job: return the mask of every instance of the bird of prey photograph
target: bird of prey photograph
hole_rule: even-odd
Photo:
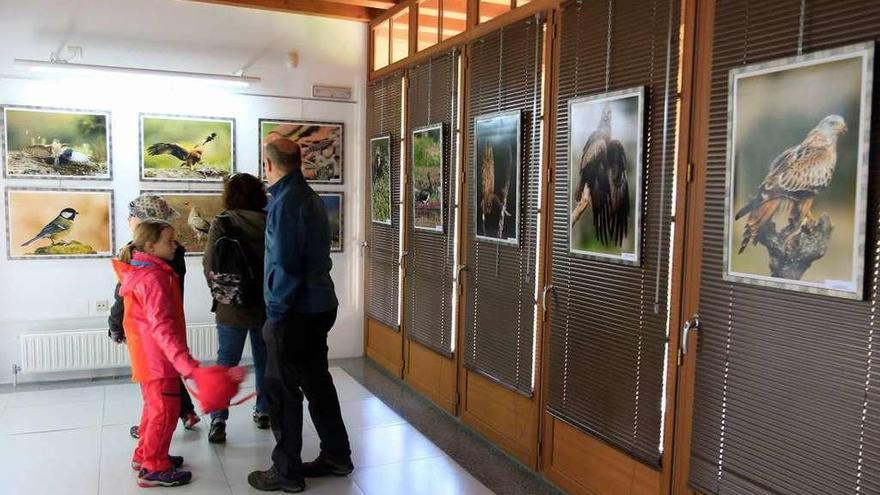
[[[175,230],[175,238],[186,250],[186,254],[195,256],[203,254],[205,250],[209,248],[207,244],[208,233],[214,218],[225,210],[222,193],[218,192],[155,190],[141,192],[159,195],[179,214],[170,222]]]
[[[110,179],[109,112],[92,112],[44,108],[8,106],[4,108],[5,128],[5,176],[12,178],[59,178]]]
[[[266,142],[271,132],[299,143],[302,153],[302,170],[305,177],[310,183],[339,184],[343,183],[343,169],[344,125],[340,123],[260,119],[259,123],[260,131],[260,142]],[[262,147],[260,160],[262,164]]]
[[[861,297],[863,276],[870,118],[873,44],[862,44],[737,68],[730,72],[730,118],[728,127],[727,189],[725,211],[724,278],[733,281],[852,298]]]
[[[8,188],[6,198],[6,205],[9,219],[7,244],[9,257],[13,259],[25,259],[41,257],[107,257],[113,254],[111,216],[113,192],[109,190],[99,189],[77,189],[51,190]]]
[[[521,173],[520,142],[521,116],[520,112],[507,112],[476,117],[475,122],[474,162],[476,181],[475,193],[476,238],[480,240],[517,245],[519,241],[520,211],[520,177]]]
[[[443,147],[443,125],[433,125],[423,128],[414,130],[412,136],[412,189],[413,225],[415,229],[436,232],[443,232],[443,170],[444,166]]]
[[[371,172],[370,187],[371,221],[377,223],[391,225],[392,221],[391,159],[391,136],[381,136],[370,139],[370,168]]]
[[[570,252],[587,257],[636,265],[639,261],[641,210],[641,187],[644,99],[644,87],[639,87],[575,99],[569,105],[570,152],[569,175],[569,206]]]
[[[153,115],[141,114],[141,180],[153,180],[199,182],[221,181],[235,171],[234,128],[234,119]]]

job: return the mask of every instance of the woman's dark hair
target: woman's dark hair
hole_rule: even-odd
[[[267,204],[267,197],[264,185],[260,179],[248,173],[237,173],[226,179],[224,187],[224,204],[227,209],[239,209],[255,211],[263,211]]]

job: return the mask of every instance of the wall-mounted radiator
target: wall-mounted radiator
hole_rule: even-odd
[[[129,363],[126,345],[116,344],[108,337],[106,328],[26,334],[19,337],[21,365],[13,365],[14,385],[17,384],[17,374],[22,373],[66,372],[127,367]],[[218,344],[217,332],[214,323],[187,326],[187,335],[189,347],[194,357],[200,360],[215,361]],[[251,358],[250,345],[245,345],[244,357]]]

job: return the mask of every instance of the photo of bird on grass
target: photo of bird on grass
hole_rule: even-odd
[[[215,216],[225,210],[221,193],[215,192],[190,192],[166,191],[141,191],[145,193],[158,194],[178,213],[170,222],[175,229],[176,240],[186,249],[188,255],[198,255],[203,253],[207,247],[206,243],[209,230]]]
[[[412,144],[413,152],[413,176],[412,180],[414,213],[413,218],[413,224],[416,229],[423,229],[433,231],[443,231],[443,149],[442,137],[443,129],[441,125],[414,131]]]
[[[112,192],[104,190],[41,190],[9,189],[7,196],[7,204],[10,222],[10,255],[16,257],[108,255],[112,253],[110,214]]]
[[[141,115],[142,149],[142,178],[148,180],[219,181],[230,175],[234,169],[233,128],[234,124],[231,119],[206,119]]]
[[[638,202],[640,188],[644,93],[643,87],[607,94],[591,96],[570,103],[570,208],[569,217],[571,233],[570,248],[572,252],[606,259],[618,259],[633,263],[638,261],[640,213]]]
[[[109,178],[109,167],[108,114],[32,108],[6,107],[4,111],[6,124],[6,174],[10,177],[81,178]]]
[[[856,293],[861,291],[859,280],[864,257],[853,255],[864,242],[864,230],[857,227],[864,222],[865,210],[864,178],[868,167],[865,134],[870,121],[868,105],[863,105],[865,75],[864,50],[848,54],[778,63],[769,68],[758,66],[737,69],[731,73],[732,110],[728,162],[729,204],[727,208],[726,276],[783,284],[787,288],[816,288]]]

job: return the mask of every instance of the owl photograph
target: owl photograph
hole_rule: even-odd
[[[729,280],[851,298],[861,298],[863,274],[869,134],[873,65],[873,45],[857,45],[793,58],[734,69],[730,75],[730,119],[728,129],[728,156],[725,258],[725,278]]]
[[[518,244],[520,216],[520,122],[521,116],[518,111],[478,117],[475,120],[475,141],[474,145],[476,176],[476,191],[475,206],[477,239],[486,240],[508,244]]]
[[[150,115],[141,114],[141,180],[157,180],[199,182],[218,182],[232,174],[235,170],[234,133],[234,119],[228,119]]]
[[[641,212],[641,187],[644,99],[644,88],[640,87],[572,100],[569,105],[570,140],[569,145],[569,198],[570,252],[592,258],[635,264],[639,259]]]

